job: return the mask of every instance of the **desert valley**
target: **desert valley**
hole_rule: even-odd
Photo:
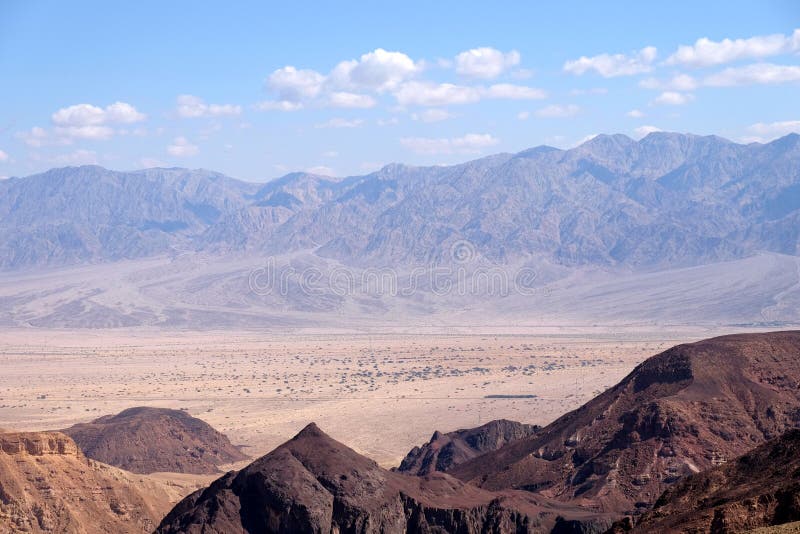
[[[68,2],[4,0],[0,8],[0,245],[0,534],[800,534],[800,10],[795,0],[700,2],[372,2]]]

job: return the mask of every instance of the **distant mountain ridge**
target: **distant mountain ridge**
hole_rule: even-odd
[[[657,132],[635,141],[623,135],[600,135],[569,151],[542,146],[513,154],[501,154],[447,167],[412,167],[395,163],[370,174],[339,179],[297,172],[264,184],[247,183],[204,170],[169,169],[117,172],[94,166],[61,168],[25,178],[14,178],[0,182],[0,270],[11,270],[105,262],[185,253],[226,254],[277,254],[301,250],[354,265],[430,264],[445,261],[454,242],[467,241],[484,260],[499,264],[528,258],[568,266],[594,265],[657,268],[693,265],[745,257],[761,251],[793,255],[800,254],[800,136],[794,133],[767,144],[737,144],[718,137]]]

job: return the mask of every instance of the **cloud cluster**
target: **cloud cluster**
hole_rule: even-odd
[[[129,124],[143,121],[147,117],[138,111],[130,104],[123,102],[116,102],[103,108],[89,104],[79,104],[60,109],[52,114],[51,118],[56,136],[71,139],[75,138],[86,139],[108,139],[114,135],[115,131],[112,126],[116,124]]]
[[[485,149],[499,144],[499,139],[489,134],[467,134],[461,137],[447,138],[407,137],[400,140],[401,145],[415,153],[428,155],[445,154],[465,154],[478,153]]]
[[[652,71],[654,62],[657,56],[657,49],[649,45],[632,55],[618,54],[609,54],[605,53],[591,57],[583,56],[578,59],[565,62],[562,70],[577,75],[581,75],[591,70],[606,78],[633,75]]]
[[[800,133],[800,120],[790,120],[768,123],[759,122],[748,127],[747,130],[750,135],[742,139],[744,142],[767,142],[792,133]]]
[[[241,114],[242,109],[240,105],[224,104],[206,104],[202,98],[195,96],[186,94],[178,96],[176,112],[179,117],[184,118],[225,117],[223,116],[237,116]]]
[[[4,162],[9,160],[10,158],[8,154],[5,151],[1,150],[0,151],[0,162]]]
[[[673,91],[664,91],[657,97],[651,101],[651,105],[670,105],[674,106],[686,104],[694,100],[694,95],[689,93],[681,93]]]
[[[540,89],[515,84],[499,83],[487,87],[435,82],[419,78],[425,69],[424,61],[415,61],[404,53],[379,48],[356,59],[339,62],[327,75],[316,71],[286,66],[271,72],[266,83],[267,88],[277,98],[256,104],[258,110],[296,111],[310,104],[321,107],[367,109],[377,105],[376,97],[387,94],[392,95],[400,106],[413,106],[434,107],[474,103],[484,99],[540,99],[547,95]],[[503,52],[493,48],[483,47],[469,50],[458,54],[452,63],[445,61],[439,64],[453,67],[457,73],[470,78],[489,79],[496,78],[521,63],[518,51]]]
[[[469,77],[485,79],[492,79],[499,76],[511,68],[519,65],[521,58],[520,54],[515,50],[505,53],[493,48],[487,47],[480,47],[459,53],[455,58],[455,69],[458,74]]]
[[[176,157],[189,157],[197,155],[199,152],[199,147],[193,144],[185,137],[181,136],[174,138],[173,142],[167,148],[168,155],[169,154]]]
[[[796,29],[791,35],[776,34],[763,36],[756,36],[745,39],[731,39],[727,38],[720,41],[713,41],[707,38],[700,38],[692,45],[683,45],[678,47],[677,51],[668,57],[665,63],[669,65],[680,65],[692,67],[705,67],[723,64],[745,59],[757,59],[800,51],[800,29]]]

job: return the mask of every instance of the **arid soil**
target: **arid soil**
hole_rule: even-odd
[[[182,409],[214,426],[253,458],[268,452],[314,420],[333,437],[387,467],[397,466],[412,447],[426,442],[435,429],[444,432],[473,427],[501,418],[542,425],[573,409],[619,381],[640,361],[676,343],[707,337],[707,331],[629,329],[619,332],[598,328],[472,333],[467,328],[446,332],[409,329],[386,333],[230,332],[208,333],[185,332],[13,330],[0,331],[0,426],[18,430],[56,429],[90,421],[137,405]]]

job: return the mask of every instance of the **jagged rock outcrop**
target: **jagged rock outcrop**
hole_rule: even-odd
[[[89,423],[77,424],[62,431],[73,438],[87,457],[137,473],[148,473],[164,471],[199,474],[219,472],[218,466],[244,460],[248,458],[222,434],[203,421],[180,410],[146,407],[137,407],[124,410],[118,414],[103,416]]]
[[[397,470],[408,474],[423,475],[436,471],[446,472],[453,467],[487,452],[495,450],[511,442],[534,435],[541,427],[502,419],[489,422],[476,428],[458,430],[444,434],[438,431],[434,432],[429,442],[419,447],[414,447],[403,460]]]
[[[548,532],[558,525],[565,532],[600,532],[610,525],[608,516],[592,514],[523,492],[490,492],[462,483],[446,474],[434,473],[426,477],[414,477],[382,469],[375,463],[332,439],[311,423],[294,438],[240,471],[228,473],[208,487],[187,497],[166,516],[156,531],[160,534],[203,534],[238,532],[253,533],[391,533],[468,532],[507,533]]]
[[[104,532],[126,534],[151,532],[159,520],[168,510],[173,499],[162,487],[150,481],[143,481],[123,471],[86,459],[69,436],[56,432],[16,432],[0,434],[0,533],[21,533],[84,534],[94,532]]]
[[[674,347],[645,361],[619,383],[580,408],[563,416],[531,437],[520,440],[451,469],[450,474],[489,490],[523,489],[566,502],[581,504],[616,513],[634,513],[648,509],[667,488],[682,478],[728,461],[800,424],[800,331],[726,336]]]
[[[707,532],[714,534],[724,534],[749,531],[756,528],[800,521],[800,429],[795,429],[774,440],[769,441],[750,452],[725,464],[686,478],[665,492],[657,501],[652,511],[644,515],[637,523],[634,532],[652,534],[668,532],[687,533]],[[625,528],[616,528],[615,532],[624,532]]]

